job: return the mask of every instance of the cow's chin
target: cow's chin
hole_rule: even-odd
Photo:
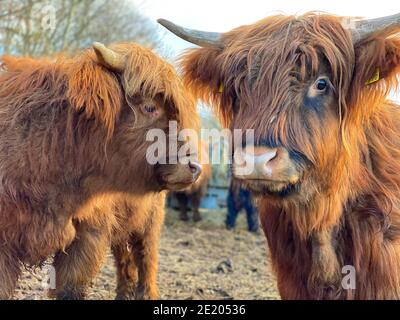
[[[158,167],[156,175],[157,175],[157,179],[161,187],[161,189],[171,191],[180,191],[185,189],[191,186],[197,180],[198,176],[194,176],[192,172],[184,165],[176,164],[178,165],[163,165]]]
[[[237,181],[246,189],[252,192],[255,196],[270,197],[277,199],[289,198],[298,194],[300,186],[300,182],[291,182],[275,181],[260,179],[234,179]]]

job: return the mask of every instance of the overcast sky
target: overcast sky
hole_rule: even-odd
[[[356,16],[370,18],[378,17],[392,14],[400,12],[400,0],[364,0],[360,1],[348,0],[248,0],[131,0],[138,6],[141,11],[151,19],[155,21],[159,18],[165,18],[183,26],[208,31],[214,31],[223,32],[244,24],[248,24],[256,21],[274,13],[299,14],[311,11],[322,11],[344,16]],[[170,33],[160,26],[160,31],[165,35],[163,40],[172,50],[174,55],[178,55],[182,50],[191,46],[191,45]]]

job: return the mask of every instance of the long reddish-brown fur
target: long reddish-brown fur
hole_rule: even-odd
[[[126,59],[124,73],[118,74],[100,64],[92,48],[73,58],[41,59],[2,57],[3,66],[0,70],[0,256],[0,298],[11,297],[22,266],[36,266],[55,253],[56,278],[57,282],[56,294],[60,298],[82,298],[88,285],[98,270],[108,248],[112,244],[116,259],[119,277],[118,298],[154,298],[158,296],[156,281],[158,237],[164,214],[164,188],[157,179],[154,166],[149,165],[145,157],[149,142],[145,142],[145,133],[152,128],[168,129],[168,120],[177,120],[180,127],[196,128],[198,119],[193,99],[187,94],[173,68],[149,50],[134,44],[121,44],[110,47]],[[158,102],[162,107],[163,117],[156,121],[145,120],[132,104],[138,97]],[[182,166],[171,166],[170,176],[180,175]]]
[[[181,60],[185,81],[197,97],[213,105],[226,125],[232,128],[255,128],[256,142],[268,137],[271,144],[280,143],[304,154],[312,165],[302,179],[302,196],[285,199],[263,198],[260,213],[263,226],[268,242],[281,296],[286,299],[338,298],[355,299],[377,299],[400,298],[400,107],[386,98],[389,92],[398,88],[398,74],[400,70],[400,39],[394,36],[400,30],[396,28],[376,33],[354,45],[349,31],[344,28],[339,17],[322,14],[309,13],[299,17],[280,15],[266,18],[254,24],[237,28],[222,35],[223,48],[202,48],[189,50]],[[312,112],[304,117],[297,108],[301,103],[295,93],[303,88],[305,82],[322,68],[329,70],[335,93],[336,104],[326,105],[322,123]],[[341,267],[352,264],[356,271],[356,290],[345,290],[341,284]],[[380,72],[380,81],[366,85],[378,68]],[[309,122],[305,129],[303,119]],[[224,89],[220,94],[221,83]]]

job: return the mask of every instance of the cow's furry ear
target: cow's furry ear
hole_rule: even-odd
[[[397,75],[400,71],[400,38],[391,36],[393,33],[393,29],[389,35],[388,32],[377,34],[360,42],[355,45],[355,69],[353,83],[358,89],[364,86],[370,86],[384,82],[386,89],[391,90],[393,86],[397,86]]]
[[[219,114],[221,120],[226,127],[228,125],[232,116],[232,97],[229,92],[224,86],[223,61],[222,53],[224,49],[216,48],[198,48],[194,49],[190,49],[183,54],[179,61],[182,71],[182,75],[184,80],[185,86],[191,90],[197,100],[199,99],[208,104]]]

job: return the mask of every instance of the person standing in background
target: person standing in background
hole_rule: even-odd
[[[259,228],[258,211],[255,205],[254,205],[251,193],[247,190],[241,187],[239,183],[235,182],[231,178],[231,182],[229,188],[227,200],[227,207],[228,211],[226,221],[226,227],[229,231],[235,228],[237,217],[239,213],[244,208],[246,212],[248,226],[248,230],[251,232],[257,233]]]

